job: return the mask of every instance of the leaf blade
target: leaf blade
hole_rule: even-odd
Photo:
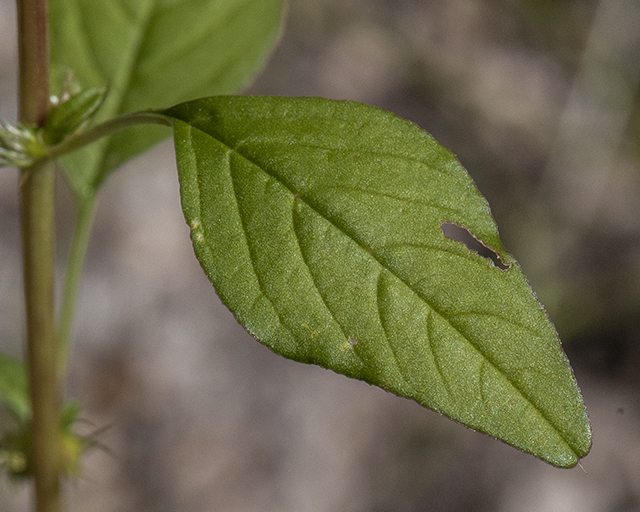
[[[61,87],[70,69],[84,88],[109,86],[109,93],[95,121],[104,121],[124,113],[172,104],[199,96],[233,93],[246,84],[259,68],[277,40],[284,0],[114,0],[107,2],[95,2],[91,0],[54,0],[50,5],[52,82]],[[165,129],[157,127],[134,127],[64,158],[64,164],[75,193],[83,195],[97,188],[110,171],[131,157],[157,143],[169,134]]]
[[[417,127],[389,113],[365,105],[312,98],[283,98],[217,97],[190,102],[163,112],[173,120],[183,207],[199,260],[221,297],[248,331],[276,352],[302,362],[317,364],[413,399],[475,429],[485,432],[559,466],[571,466],[590,449],[590,428],[580,393],[553,327],[512,256],[503,249],[487,204],[455,157]],[[497,253],[509,269],[501,270],[460,243],[444,237],[441,227],[445,222],[459,224]]]

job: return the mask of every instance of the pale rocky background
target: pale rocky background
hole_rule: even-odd
[[[188,229],[180,211],[172,145],[165,143],[111,176],[103,189],[82,286],[67,394],[83,402],[83,433],[107,427],[98,437],[105,448],[87,456],[82,477],[66,485],[70,512],[439,512],[626,512],[640,511],[640,7],[637,0],[292,0],[282,41],[249,93],[318,96],[358,100],[386,108],[419,124],[456,153],[491,203],[505,246],[516,256],[558,328],[587,403],[594,430],[594,447],[579,469],[560,470],[383,391],[327,371],[284,360],[250,338],[218,300],[191,251]],[[16,171],[0,169],[0,349],[20,356],[23,328]],[[11,121],[16,113],[15,2],[0,0],[0,116]],[[27,488],[0,481],[0,512],[29,511]],[[73,215],[69,194],[61,179],[59,260],[64,261]]]

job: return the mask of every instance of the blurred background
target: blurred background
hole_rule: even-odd
[[[624,0],[291,0],[283,40],[248,93],[352,99],[386,108],[420,125],[458,156],[492,206],[504,246],[515,255],[557,327],[585,398],[594,430],[594,448],[577,469],[559,470],[384,391],[327,371],[284,360],[250,338],[219,301],[193,255],[180,207],[172,144],[165,143],[115,173],[103,188],[81,289],[68,390],[84,404],[82,434],[105,428],[97,437],[105,448],[88,454],[81,477],[67,484],[69,511],[103,512],[249,512],[589,511],[640,512],[640,1]],[[24,331],[16,170],[3,168],[0,172],[0,350],[20,356]],[[16,55],[14,0],[0,0],[0,117],[12,121],[16,114]],[[0,480],[0,511],[28,511],[28,488]],[[70,193],[60,179],[60,262],[64,262],[74,214]]]

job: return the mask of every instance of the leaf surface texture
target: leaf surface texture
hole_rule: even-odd
[[[582,399],[554,328],[512,256],[503,249],[487,203],[455,156],[418,127],[390,113],[360,103],[312,98],[214,97],[186,103],[162,112],[173,121],[183,208],[198,259],[222,299],[251,334],[279,354],[301,362],[317,364],[412,399],[474,429],[482,431],[558,466],[572,466],[590,450],[591,432]],[[506,270],[443,234],[442,224],[460,225],[498,256]]]

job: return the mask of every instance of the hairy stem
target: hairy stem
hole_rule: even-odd
[[[54,312],[54,244],[55,228],[54,213],[55,165],[53,161],[42,161],[24,170],[21,188],[21,199],[25,300],[27,323],[27,362],[32,413],[31,433],[32,437],[31,464],[35,481],[35,507],[37,512],[61,512],[61,496],[59,472],[60,451],[59,438],[60,399],[58,389],[57,362],[57,345]],[[19,118],[22,123],[43,125],[49,110],[49,71],[48,0],[17,0],[18,24],[19,72]]]

